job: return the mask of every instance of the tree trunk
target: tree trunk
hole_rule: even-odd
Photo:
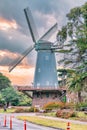
[[[79,91],[78,94],[78,101],[81,103],[82,102],[81,91]]]

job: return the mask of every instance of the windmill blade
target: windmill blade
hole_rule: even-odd
[[[36,44],[36,42],[39,38],[39,36],[34,22],[31,12],[29,8],[25,8],[27,9],[24,9],[24,11],[27,21],[29,28],[32,38],[33,42],[35,42]]]
[[[27,55],[34,49],[34,45],[32,46],[30,46],[27,50],[22,53],[22,56],[19,57],[9,65],[9,72],[10,72],[22,61],[25,57]]]
[[[57,23],[55,23],[43,36],[38,40],[46,40],[50,38],[57,29]]]

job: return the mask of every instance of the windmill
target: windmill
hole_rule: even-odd
[[[55,53],[54,52],[56,48],[57,50],[58,46],[59,45],[54,45],[56,44],[48,41],[48,40],[53,34],[57,29],[57,23],[54,24],[40,39],[39,36],[35,26],[31,12],[29,8],[25,8],[27,9],[24,9],[24,11],[28,25],[31,35],[32,39],[34,43],[34,44],[29,47],[22,55],[22,57],[20,57],[13,62],[10,66],[9,68],[9,72],[11,72],[25,57],[26,56],[34,49],[35,49],[37,53],[37,57],[35,71],[34,80],[33,84],[34,90],[42,89],[46,90],[46,89],[54,90],[58,88],[58,81],[56,67]],[[36,94],[38,98],[38,93],[37,91],[33,91],[33,101]],[[41,97],[46,93],[48,93],[48,91],[45,91],[45,93],[44,94],[40,92]]]

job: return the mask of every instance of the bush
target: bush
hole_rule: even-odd
[[[65,104],[64,108],[67,109],[74,109],[75,108],[75,104],[71,103],[65,103]]]
[[[31,108],[16,108],[15,112],[17,113],[30,112],[39,112],[39,110],[38,109],[34,107],[29,107]]]
[[[23,113],[27,112],[25,113],[30,112],[32,111],[28,108],[16,108],[15,113],[22,113],[25,112]]]
[[[76,117],[76,113],[74,111],[66,110],[58,110],[56,114],[57,117],[66,118],[66,119],[72,117]]]
[[[24,111],[24,109],[22,108],[17,108],[15,111],[15,113],[23,113]]]
[[[63,108],[65,104],[66,103],[58,102],[50,102],[46,104],[46,106],[45,104],[43,108],[47,111],[51,111],[53,109]]]
[[[34,108],[34,112],[39,112],[39,109],[38,108]]]
[[[87,107],[87,103],[77,103],[75,106],[76,110],[80,110],[84,107]]]
[[[29,112],[34,112],[34,107],[30,107],[29,110]]]

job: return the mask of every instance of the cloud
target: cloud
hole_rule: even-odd
[[[23,0],[0,0],[0,71],[4,73],[5,73],[5,75],[9,76],[14,84],[20,81],[20,84],[27,84],[34,78],[31,78],[34,72],[33,70],[34,70],[33,66],[35,66],[36,56],[36,52],[34,51],[31,52],[22,62],[17,68],[16,67],[10,75],[8,72],[7,65],[18,56],[21,56],[21,53],[25,51],[30,45],[34,44],[32,41],[31,37],[27,23],[24,13],[23,9],[29,6],[31,10],[33,16],[39,33],[41,35],[43,35],[46,30],[48,30],[57,20],[59,28],[64,25],[66,24],[67,18],[66,20],[66,15],[72,7],[79,6],[85,3],[87,0],[72,0],[74,1],[66,0]],[[21,76],[19,75],[20,73],[21,75]],[[26,73],[28,72],[29,74]]]
[[[8,66],[14,61],[16,61],[14,60],[22,56],[21,54],[17,53],[10,52],[7,50],[3,50],[5,51],[0,50],[0,65],[3,66],[7,66],[8,64]],[[23,66],[21,67],[26,66],[26,69],[29,65],[27,57],[25,57],[18,66]]]
[[[18,27],[18,26],[15,20],[14,19],[10,21],[5,19],[1,17],[0,18],[0,30],[4,31],[8,31],[10,29],[17,29]]]
[[[26,68],[26,66],[22,67],[24,66],[20,67],[21,66],[18,67],[10,73],[8,72],[8,68],[9,67],[5,66],[6,67],[0,66],[0,72],[2,72],[5,76],[9,77],[9,78],[13,85],[23,85],[21,86],[25,85],[23,86],[30,85],[31,87],[32,84],[31,83],[33,82],[34,74],[35,69],[34,68],[29,66]]]

